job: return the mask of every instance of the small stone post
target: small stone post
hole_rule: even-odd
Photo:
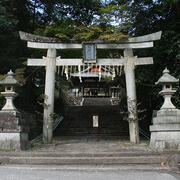
[[[54,98],[55,80],[56,62],[56,49],[48,49],[46,60],[46,69],[45,86],[45,91],[44,104],[44,108],[43,125],[43,141],[46,143],[50,143],[52,142],[53,132],[53,116],[52,118],[54,111]]]
[[[124,56],[125,60],[124,64],[125,74],[126,85],[127,95],[128,115],[129,126],[130,142],[135,143],[139,143],[139,131],[137,113],[137,106],[136,93],[135,76],[135,71],[134,73],[135,66],[135,58],[133,55],[133,50],[131,49],[125,49],[124,52]]]

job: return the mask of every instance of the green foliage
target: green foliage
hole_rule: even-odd
[[[47,36],[52,37],[56,37],[62,40],[67,40],[71,39],[73,35],[75,32],[73,25],[73,22],[71,21],[67,21],[63,22],[60,22],[56,24],[56,23],[53,24],[45,27],[45,31],[44,29],[37,29],[35,32],[35,34]]]
[[[7,9],[0,4],[0,28],[1,36],[3,32],[12,31],[18,22],[18,20],[14,18],[12,14],[9,14]]]
[[[18,81],[19,83],[24,84],[25,84],[25,76],[24,78],[25,72],[25,68],[20,68],[16,69],[15,73],[15,77]]]
[[[88,27],[84,26],[80,26],[75,28],[76,32],[73,38],[73,39],[78,40],[82,40],[86,41],[87,40],[91,40],[98,39],[98,38],[100,34],[101,32],[102,34],[102,29],[100,27],[94,26],[90,26]]]
[[[116,41],[124,39],[126,39],[130,36],[128,35],[127,35],[120,33],[111,34],[107,33],[109,34],[104,34],[100,35],[99,39],[109,41]]]
[[[8,152],[15,151],[15,149],[2,148],[0,150],[2,152]]]
[[[179,2],[179,0],[161,0],[162,2],[171,4],[175,4]]]
[[[45,27],[47,28],[43,31],[42,29],[37,29],[36,34],[53,37],[56,37],[62,40],[68,40],[73,39],[71,40],[86,41],[99,39],[101,40],[114,41],[124,39],[126,39],[130,36],[122,33],[118,27],[109,26],[106,28],[102,28],[102,26],[98,25],[94,25],[88,26],[88,27],[83,25],[79,26],[73,26],[72,24],[68,24],[68,22],[66,23],[59,24],[55,24]]]
[[[120,32],[118,28],[111,26],[111,27],[109,26],[105,29],[100,26],[96,26],[92,25],[93,26],[85,27],[87,26],[82,26],[76,27],[76,33],[73,38],[73,39],[78,40],[83,40],[85,41],[98,39],[102,40],[111,41],[119,40],[128,38],[129,36],[124,34]]]

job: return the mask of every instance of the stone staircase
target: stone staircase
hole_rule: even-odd
[[[27,152],[22,152],[0,152],[0,164],[7,164],[11,165],[15,164],[28,165],[48,165],[52,166],[55,165],[57,169],[71,169],[71,168],[75,170],[80,169],[94,169],[102,168],[105,170],[122,170],[124,167],[124,170],[130,170],[153,171],[170,171],[171,168],[178,170],[178,166],[171,166],[168,163],[168,158],[170,155],[165,153],[145,152],[144,151],[140,152],[124,152],[94,153],[96,154],[90,153],[73,153],[49,152]],[[163,167],[162,165],[163,162]]]
[[[102,98],[96,97],[94,98],[84,98],[83,106],[107,106],[111,105],[111,98]]]
[[[30,153],[26,152],[22,153],[23,152],[19,153],[15,153],[11,155],[9,154],[10,155],[5,154],[5,152],[3,156],[2,154],[0,159],[2,163],[17,164],[46,164],[62,164],[66,165],[71,164],[89,164],[87,165],[94,164],[112,164],[156,164],[156,165],[161,163],[164,157],[164,161],[166,157],[158,154],[149,153],[145,153],[143,152],[142,154],[136,153],[124,153],[126,152],[120,153],[112,153],[114,154],[109,153],[91,154],[87,153],[81,154],[73,153],[75,154],[69,153],[59,153],[55,152],[55,153],[40,152],[36,152]]]
[[[123,120],[123,118],[121,114],[120,115],[119,107],[117,106],[112,106],[110,100],[110,98],[85,98],[84,101],[83,106],[69,106],[66,113],[64,117],[64,119],[56,130],[54,134],[58,136],[61,135],[61,136],[65,136],[67,135],[72,136],[76,135],[78,136],[85,135],[110,136],[128,136],[128,122]],[[93,125],[93,116],[98,116],[99,126],[98,128],[94,128]]]

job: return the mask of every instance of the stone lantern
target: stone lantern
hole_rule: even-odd
[[[161,76],[161,78],[155,83],[158,85],[162,85],[162,91],[160,91],[160,93],[164,98],[164,103],[161,108],[162,110],[165,109],[175,109],[175,107],[172,103],[171,101],[171,97],[176,91],[177,90],[173,90],[172,85],[173,84],[178,82],[179,80],[175,78],[169,74],[169,70],[166,68],[163,72],[163,76]]]
[[[153,118],[153,125],[150,126],[151,137],[150,140],[150,147],[159,151],[163,151],[168,149],[171,150],[180,150],[180,110],[175,107],[172,103],[171,100],[171,96],[177,91],[172,88],[172,85],[177,82],[180,81],[169,74],[169,70],[167,68],[163,71],[163,75],[160,78],[156,83],[158,85],[162,85],[162,89],[160,93],[164,98],[164,102],[161,108],[156,114]]]
[[[7,73],[7,77],[1,81],[0,80],[0,85],[6,86],[5,87],[5,92],[1,92],[1,93],[6,99],[6,103],[2,109],[2,111],[15,111],[17,110],[13,103],[13,99],[19,94],[15,93],[15,86],[20,85],[16,79],[14,78],[14,74],[11,70]]]
[[[1,92],[2,96],[3,94],[6,99],[6,102],[4,106],[0,112],[0,148],[3,149],[12,149],[23,150],[27,148],[28,146],[28,129],[26,125],[28,119],[25,116],[24,111],[23,113],[17,110],[14,105],[13,103],[13,99],[17,96],[17,93],[15,93],[15,86],[20,85],[16,79],[14,77],[14,73],[10,70],[8,73],[6,78],[1,81],[0,80],[0,85],[3,85],[5,88],[5,92]]]

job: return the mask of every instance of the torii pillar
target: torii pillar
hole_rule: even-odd
[[[47,53],[46,62],[46,70],[45,85],[44,104],[43,124],[43,140],[45,143],[49,143],[52,141],[53,133],[53,122],[54,104],[54,98],[55,80],[56,62],[56,49],[48,49]]]
[[[127,98],[128,116],[129,128],[130,142],[135,143],[139,143],[139,131],[137,113],[137,104],[136,93],[135,74],[135,70],[134,72],[135,66],[135,57],[133,57],[133,50],[131,49],[125,49],[124,52],[124,68],[125,72],[126,88]]]

